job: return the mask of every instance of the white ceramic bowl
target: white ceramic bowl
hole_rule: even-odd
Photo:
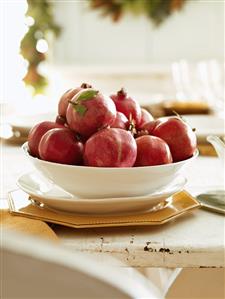
[[[197,150],[194,156],[186,160],[174,163],[164,165],[126,168],[110,168],[90,167],[60,164],[44,161],[34,157],[29,154],[27,141],[22,147],[26,155],[38,172],[53,183],[67,191],[81,198],[112,198],[127,196],[125,197],[142,196],[155,192],[163,188],[165,188],[174,181],[179,174],[182,168],[198,156]]]

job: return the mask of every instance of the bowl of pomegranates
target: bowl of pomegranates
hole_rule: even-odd
[[[25,154],[34,166],[48,181],[81,198],[108,198],[141,196],[150,194],[164,189],[177,179],[182,169],[198,155],[195,131],[179,116],[154,119],[148,111],[140,107],[137,101],[123,89],[108,97],[87,84],[83,84],[79,87],[71,89],[62,95],[58,104],[58,113],[55,122],[47,121],[36,124],[29,133],[28,140],[23,146]]]

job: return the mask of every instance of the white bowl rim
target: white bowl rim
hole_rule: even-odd
[[[47,165],[54,165],[60,167],[68,168],[85,169],[101,171],[118,171],[118,168],[120,171],[127,170],[134,171],[140,169],[153,169],[166,168],[171,166],[174,165],[176,166],[181,164],[185,164],[185,162],[188,162],[195,159],[199,154],[199,152],[197,148],[195,152],[190,158],[176,162],[174,162],[166,164],[147,166],[127,167],[99,167],[87,166],[81,165],[83,166],[77,165],[64,164],[53,162],[45,161],[31,155],[30,154],[28,150],[28,141],[26,141],[22,146],[23,151],[24,151],[27,156],[33,159],[35,159]]]

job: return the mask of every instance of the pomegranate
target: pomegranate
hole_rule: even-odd
[[[119,128],[105,128],[96,133],[89,138],[85,145],[84,154],[84,161],[85,165],[89,166],[104,167],[132,167],[135,163],[137,152],[137,146],[135,140],[130,132]]]
[[[174,163],[178,161],[184,160],[191,157],[194,153],[197,147],[197,140],[196,135],[193,131],[191,127],[180,118],[178,117],[169,117],[163,122],[156,126],[152,133],[155,136],[162,138],[169,145],[172,155]]]
[[[136,139],[137,147],[137,156],[135,164],[135,166],[147,166],[160,165],[165,164],[172,163],[172,156],[169,147],[165,141],[160,138],[154,136],[146,135],[144,136],[139,137]]]
[[[160,119],[150,121],[146,123],[145,123],[141,126],[140,130],[147,131],[151,136],[153,131],[161,122],[161,119],[159,118]]]
[[[50,130],[43,135],[40,141],[39,146],[39,152],[40,158],[47,161],[59,163],[64,164],[75,164],[77,165],[81,163],[82,159],[83,148],[83,144],[77,140],[74,134],[70,129],[64,128],[56,128]]]
[[[48,121],[44,121],[34,126],[30,131],[28,137],[28,142],[29,150],[30,154],[36,157],[39,157],[38,149],[39,143],[42,137],[45,133],[51,129],[56,128],[64,128],[64,126],[60,124],[54,122]]]
[[[123,88],[115,94],[110,96],[111,98],[114,102],[116,106],[117,111],[122,112],[129,120],[133,119],[136,125],[140,125],[139,124],[141,120],[141,109],[139,103],[134,99],[128,96],[125,90]]]
[[[153,116],[146,110],[147,109],[141,108],[141,119],[138,125],[137,126],[138,129],[143,127],[143,125],[151,121],[155,121],[154,120]]]
[[[66,116],[69,127],[77,133],[78,133],[83,137],[87,138],[100,129],[111,125],[115,121],[116,115],[116,108],[112,100],[108,97],[93,89],[88,89],[82,90],[77,94],[73,98],[69,103]]]
[[[126,116],[122,113],[121,112],[117,112],[116,114],[116,118],[113,123],[112,122],[111,128],[120,128],[126,130],[128,126],[128,120]]]
[[[66,113],[69,102],[80,90],[88,88],[91,88],[91,85],[84,83],[79,87],[67,90],[62,96],[59,101],[58,106],[58,113],[60,117],[66,118]]]

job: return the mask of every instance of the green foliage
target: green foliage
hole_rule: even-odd
[[[46,78],[39,73],[39,65],[46,60],[46,55],[37,51],[36,47],[38,39],[43,39],[48,40],[49,36],[53,35],[57,37],[60,33],[60,27],[55,23],[52,10],[55,1],[41,0],[27,0],[28,4],[28,9],[26,15],[32,17],[34,20],[34,24],[30,26],[26,34],[21,42],[21,54],[29,62],[27,74],[24,78],[24,81],[27,85],[32,86],[35,94],[43,92],[48,82]],[[129,12],[136,15],[146,15],[155,25],[159,25],[176,10],[180,10],[187,0],[88,0],[92,9],[101,9],[103,16],[110,16],[113,21],[118,21],[125,13]]]
[[[27,60],[29,64],[27,73],[24,78],[24,82],[28,85],[32,85],[35,94],[43,92],[44,89],[48,83],[46,78],[40,74],[38,68],[41,62],[46,59],[46,55],[37,51],[36,46],[38,39],[43,39],[48,40],[49,36],[53,34],[53,35],[58,36],[60,33],[60,29],[58,25],[54,21],[52,10],[52,4],[47,2],[47,0],[27,0],[28,4],[28,9],[26,15],[34,19],[34,24],[30,26],[26,34],[21,42],[21,53],[23,57]]]
[[[77,113],[81,116],[84,116],[85,112],[86,114],[87,108],[83,105],[79,104],[75,104],[73,107]]]
[[[82,101],[86,101],[94,98],[99,92],[99,91],[92,89],[90,90],[83,90],[82,92],[75,101],[69,101],[70,104],[72,104],[73,108],[76,112],[82,116],[86,113],[87,109],[83,104],[82,106]]]
[[[96,96],[98,93],[98,91],[96,90],[90,89],[92,90],[84,90],[77,99],[77,102],[89,100]]]
[[[89,0],[91,7],[95,9],[101,9],[103,16],[110,16],[113,21],[118,21],[126,12],[130,12],[137,15],[142,13],[152,20],[155,25],[159,25],[169,16],[176,10],[179,10],[187,0]]]

